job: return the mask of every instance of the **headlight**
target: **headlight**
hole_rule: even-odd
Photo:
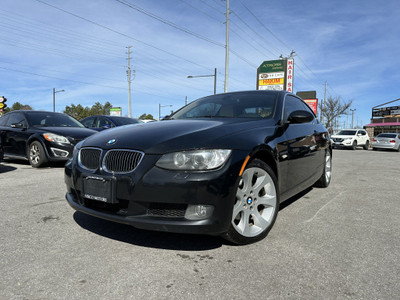
[[[231,154],[231,150],[222,150],[216,149],[214,150],[203,150],[185,151],[166,154],[161,157],[156,164],[156,166],[167,169],[174,170],[193,170],[195,171],[216,169],[222,166],[227,160]]]
[[[48,141],[52,142],[63,143],[70,143],[68,139],[66,137],[62,136],[52,133],[43,133],[44,138]]]

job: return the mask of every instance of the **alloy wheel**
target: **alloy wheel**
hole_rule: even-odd
[[[264,169],[257,167],[252,167],[245,170],[239,183],[236,195],[236,201],[233,209],[232,222],[233,228],[241,235],[245,237],[255,237],[263,232],[272,225],[276,215],[275,212],[278,206],[275,183],[269,174]]]

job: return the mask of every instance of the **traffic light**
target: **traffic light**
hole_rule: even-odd
[[[0,99],[0,109],[4,109],[8,106],[7,105],[5,102],[8,100],[3,96],[1,96]]]
[[[3,96],[1,96],[0,99],[0,116],[2,115],[4,110],[7,106],[7,104],[5,102],[8,100]]]

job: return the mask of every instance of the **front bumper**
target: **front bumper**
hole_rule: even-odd
[[[354,140],[346,140],[342,141],[332,141],[332,145],[333,147],[342,148],[352,147],[353,141]]]
[[[106,174],[101,169],[92,174],[83,169],[73,160],[67,163],[65,169],[65,182],[67,186],[66,198],[70,206],[77,210],[93,216],[143,229],[182,233],[209,234],[220,234],[226,232],[230,226],[238,181],[238,175],[247,153],[240,151],[233,151],[231,156],[227,162],[221,169],[204,172],[188,172],[164,170],[154,166],[160,156],[154,155],[146,155],[135,171],[128,174]],[[112,201],[106,202],[90,199],[83,197],[83,179],[88,176],[103,177],[110,181],[113,191]],[[188,210],[198,205],[212,208],[210,215],[195,220],[187,218]]]

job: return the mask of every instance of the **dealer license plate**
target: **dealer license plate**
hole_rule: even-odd
[[[83,177],[82,192],[82,196],[89,199],[98,201],[107,202],[113,202],[113,182],[111,178],[105,178],[94,176]]]

